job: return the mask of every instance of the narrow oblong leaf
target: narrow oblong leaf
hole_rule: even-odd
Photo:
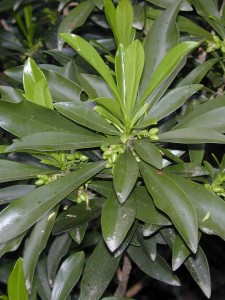
[[[158,169],[161,169],[162,167],[162,155],[158,148],[152,143],[148,140],[143,139],[139,140],[134,140],[133,143],[135,150],[140,157],[141,159],[150,164]]]
[[[138,164],[134,156],[131,151],[131,150],[127,149],[124,154],[121,155],[117,161],[114,167],[114,175],[113,180],[114,186],[118,200],[122,203],[126,200],[133,188],[137,180],[139,172]],[[129,174],[129,176],[126,175]]]
[[[70,207],[64,212],[60,214],[55,223],[55,225],[53,229],[53,234],[57,234],[63,232],[68,231],[75,228],[80,226],[85,223],[97,217],[101,214],[102,207],[105,200],[101,199],[92,199],[89,204],[89,208],[88,209],[86,203],[80,203],[79,205]]]
[[[22,300],[20,299],[27,300],[28,300],[28,294],[25,285],[23,270],[23,259],[21,258],[19,258],[16,263],[9,277],[8,282],[8,293],[9,299],[18,300]]]
[[[8,102],[18,103],[24,100],[23,93],[23,91],[19,89],[15,89],[9,86],[0,86],[0,90],[1,98],[2,101],[10,101]]]
[[[66,233],[56,237],[51,246],[49,250],[48,256],[47,259],[47,264],[48,278],[50,286],[54,286],[53,285],[58,267],[60,261],[64,255],[66,255],[69,249],[71,243],[71,239],[69,235]]]
[[[35,270],[37,262],[41,253],[45,247],[48,241],[48,239],[51,233],[58,209],[58,207],[56,207],[41,218],[35,225],[29,237],[24,250],[23,259],[23,267],[26,287],[29,293],[31,293],[34,275]]]
[[[119,133],[114,126],[110,125],[105,119],[98,114],[92,109],[88,107],[81,103],[71,103],[65,102],[67,103],[59,103],[55,104],[56,109],[62,114],[72,120],[79,124],[89,128],[98,132],[100,132],[111,135],[118,135]]]
[[[15,199],[20,197],[32,191],[36,188],[36,185],[26,184],[28,185],[13,185],[5,188],[1,188],[0,191],[0,205],[3,204],[8,203]],[[46,172],[45,174],[47,174]]]
[[[155,261],[153,262],[149,257],[143,250],[141,247],[138,247],[130,245],[128,249],[128,253],[131,258],[143,272],[155,279],[159,280],[171,285],[177,286],[181,285],[180,284],[179,280],[176,275],[174,275],[171,269],[167,263],[158,255],[156,257]]]
[[[23,78],[24,89],[25,91],[24,97],[28,100],[51,109],[53,109],[53,104],[51,95],[49,90],[48,87],[47,81],[43,73],[40,69],[36,64],[32,58],[28,58],[24,65]]]
[[[134,198],[130,195],[125,203],[122,204],[121,205],[116,196],[113,192],[106,201],[102,211],[101,221],[101,225],[104,239],[107,245],[111,252],[114,252],[121,244],[126,236],[132,225],[135,219],[136,215],[136,203]]]
[[[111,280],[118,266],[120,260],[120,256],[114,257],[107,248],[102,238],[98,243],[89,260],[84,270],[83,276],[81,284],[81,289],[80,300],[87,300],[85,299],[94,300],[99,299],[104,292]]]
[[[168,215],[179,232],[189,247],[194,253],[197,251],[198,243],[198,228],[196,212],[194,207],[188,194],[178,185],[176,181],[172,179],[170,175],[169,176],[161,172],[158,172],[154,169],[148,165],[141,163],[140,167],[141,173],[145,182],[147,188],[149,192],[152,196],[154,200],[156,206],[163,211]]]
[[[191,253],[190,249],[187,246],[179,236],[180,235],[176,235],[174,239],[173,248],[172,264],[172,268],[174,271],[178,269],[184,262]]]
[[[115,83],[108,66],[105,64],[103,60],[98,53],[90,44],[80,37],[76,35],[72,34],[64,33],[60,35],[70,46],[71,46],[86,60],[90,63],[103,78],[107,83],[108,84],[110,89],[116,98],[117,99],[119,99],[118,90]]]
[[[84,252],[76,252],[68,257],[62,264],[60,267],[55,280],[51,297],[51,300],[62,300],[67,299],[68,296],[74,286],[75,286],[79,279],[83,269],[83,266],[85,257]]]
[[[25,231],[44,215],[48,211],[56,205],[66,196],[81,185],[90,178],[99,172],[104,168],[105,162],[97,162],[95,163],[89,163],[79,170],[71,173],[59,179],[41,187],[24,196],[17,199],[8,205],[0,214],[0,241],[4,243],[14,238]],[[17,225],[15,228],[15,223]]]
[[[55,172],[54,170],[38,167],[37,167],[19,162],[17,162],[6,160],[0,159],[0,182],[5,182],[17,180],[33,178],[40,174],[51,174]],[[19,197],[19,193],[18,196],[16,197]]]
[[[88,131],[82,128],[53,110],[51,110],[26,100],[16,104],[3,101],[0,101],[0,126],[4,129],[10,132],[18,137],[23,137],[30,134],[40,132],[70,132],[83,133]]]
[[[5,150],[10,151],[33,150],[41,150],[50,151],[67,150],[76,149],[91,148],[100,146],[104,140],[104,136],[96,134],[90,132],[88,135],[84,134],[69,133],[55,132],[45,132],[43,133],[36,133],[26,136],[19,140],[16,140]]]
[[[159,134],[159,140],[163,142],[182,143],[189,144],[210,143],[220,143],[224,144],[225,142],[225,136],[217,131],[210,128],[180,128],[182,129],[178,129],[162,133]]]
[[[63,20],[60,24],[59,28],[58,29],[58,46],[59,50],[63,50],[62,49],[64,42],[60,37],[60,33],[67,33],[71,32],[75,29],[83,25],[95,7],[95,5],[94,1],[90,0],[85,0],[87,1],[83,1],[69,12],[69,13]]]

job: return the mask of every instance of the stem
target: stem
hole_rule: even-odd
[[[132,267],[130,260],[128,257],[129,256],[124,256],[123,266],[122,270],[119,268],[118,267],[117,274],[117,275],[119,283],[117,288],[114,294],[114,296],[120,297],[124,297],[126,293],[127,287],[128,282],[130,274]]]

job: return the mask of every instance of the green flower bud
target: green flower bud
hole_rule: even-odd
[[[111,149],[109,149],[105,151],[104,154],[105,156],[109,156],[113,154],[113,150]]]
[[[105,166],[106,169],[110,168],[114,165],[113,164],[107,163]]]
[[[213,37],[213,41],[216,43],[217,43],[221,42],[220,38],[218,36],[214,35]]]
[[[74,157],[74,159],[79,159],[81,155],[81,153],[76,151],[73,155]]]
[[[47,181],[49,177],[48,175],[44,174],[40,175],[37,175],[37,178],[44,179],[42,180]]]
[[[118,154],[115,152],[114,152],[111,157],[112,163],[115,163],[118,158]]]
[[[111,149],[116,150],[118,147],[118,145],[114,144],[110,146]]]
[[[81,155],[80,157],[80,161],[84,162],[88,160],[88,157],[84,155]]]
[[[45,182],[43,179],[39,179],[35,181],[35,185],[40,186],[46,183]]]
[[[66,154],[66,155],[67,160],[71,160],[70,161],[74,160],[74,154]]]
[[[78,197],[81,202],[83,202],[87,200],[87,196],[84,192],[82,195],[81,193]]]
[[[151,135],[150,138],[152,141],[158,141],[159,139],[160,138],[156,135]]]
[[[222,52],[225,53],[225,46],[222,46],[221,49]]]
[[[126,151],[125,150],[124,148],[120,146],[120,147],[117,148],[117,152],[120,154],[122,154]]]
[[[213,192],[217,193],[221,193],[225,191],[224,190],[221,186],[213,186],[212,188]]]
[[[156,127],[154,127],[149,130],[149,135],[152,136],[157,135],[159,131],[160,130]]]
[[[221,43],[215,43],[214,45],[214,49],[220,49],[221,45]]]
[[[100,148],[103,152],[107,150],[109,148],[106,146],[101,146],[101,148]]]

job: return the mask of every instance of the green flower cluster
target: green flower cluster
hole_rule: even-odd
[[[217,179],[213,181],[211,185],[210,184],[206,184],[204,185],[207,189],[211,190],[216,194],[221,197],[225,197],[225,188],[222,186],[225,181],[225,175],[219,174],[218,174],[216,178]]]
[[[107,161],[105,168],[109,168],[113,167],[119,156],[119,155],[124,153],[125,151],[125,145],[123,144],[114,144],[110,146],[102,146],[101,149],[103,152],[103,156],[102,154],[103,159]]]
[[[35,182],[35,185],[39,186],[47,184],[53,181],[58,179],[60,177],[64,175],[62,174],[55,174],[51,175],[43,174],[41,175],[37,175],[37,179],[38,178]]]
[[[219,36],[214,35],[213,37],[213,41],[207,41],[208,45],[206,51],[207,53],[212,52],[216,50],[220,49],[222,53],[225,53],[225,40],[221,40]]]
[[[148,130],[144,130],[140,131],[137,133],[137,137],[141,139],[141,138],[146,137],[148,137],[150,140],[155,141],[157,142],[159,139],[158,135],[159,129],[160,128],[154,127]]]

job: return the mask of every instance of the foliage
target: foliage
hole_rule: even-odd
[[[37,23],[33,24],[34,2],[20,1],[21,7],[16,6],[17,1],[10,2],[15,11],[14,18],[18,27],[25,38],[25,45],[30,51],[24,65],[6,70],[5,74],[11,78],[12,84],[0,87],[2,97],[0,103],[0,127],[13,136],[13,141],[9,136],[1,146],[0,173],[1,189],[0,199],[2,206],[0,217],[0,255],[14,251],[24,258],[17,261],[13,273],[19,272],[19,290],[24,294],[20,299],[28,299],[21,283],[23,274],[29,299],[72,299],[78,297],[82,300],[113,299],[125,299],[126,291],[114,295],[116,270],[123,264],[124,257],[129,257],[140,270],[149,276],[173,286],[180,286],[180,281],[175,271],[183,265],[208,299],[211,294],[210,274],[207,259],[201,246],[201,236],[205,234],[218,236],[225,240],[224,166],[225,160],[215,159],[218,166],[209,161],[206,144],[225,144],[225,122],[224,118],[225,96],[211,78],[212,69],[217,66],[218,77],[224,71],[224,10],[220,13],[217,5],[211,1],[147,1],[143,4],[122,0],[115,4],[110,0],[98,1],[85,0],[71,10],[58,26],[57,38],[58,50],[52,49],[46,52],[56,60],[48,64],[40,64],[31,57],[34,49],[34,39]],[[188,17],[194,8],[198,17],[216,32],[215,36]],[[166,244],[172,252],[172,266],[166,261],[160,244]],[[196,57],[201,48],[208,58],[201,62]],[[59,11],[71,1],[61,1],[59,5]],[[10,286],[13,274],[8,281],[10,300]]]

